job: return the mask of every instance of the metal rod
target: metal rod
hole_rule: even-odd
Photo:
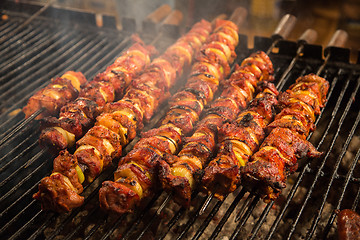
[[[15,134],[18,132],[33,120],[40,114],[45,110],[42,108],[41,108],[29,116],[30,117],[26,119],[18,124],[15,128],[10,130],[10,131],[4,133],[1,138],[0,142],[0,146],[1,146],[7,141]]]
[[[130,228],[127,229],[123,235],[121,239],[126,240],[124,239],[128,239],[132,231],[139,225],[142,220],[144,216],[149,210],[153,205],[159,197],[160,195],[161,194],[157,194],[156,196],[152,198],[145,208],[139,213],[138,217],[135,218],[137,219],[134,224],[133,222],[130,227]]]
[[[254,194],[252,193],[251,192],[245,200],[235,218],[235,222],[238,222],[241,218],[242,217],[244,212],[248,207],[252,201],[254,197]]]
[[[183,238],[193,224],[196,220],[199,215],[199,209],[201,208],[198,208],[194,215],[191,217],[190,217],[185,226],[185,227],[177,237],[176,239],[179,240]],[[204,203],[206,199],[204,199],[200,205],[200,206]]]
[[[156,201],[160,196],[160,194],[158,194],[154,197],[153,197],[144,210],[143,208],[142,210],[136,219],[135,223],[132,223],[130,227],[126,230],[121,239],[126,240],[124,239],[128,239],[132,231],[136,230],[135,229],[140,223],[145,215],[145,213],[149,212],[149,209],[153,206]]]
[[[229,207],[216,227],[212,233],[212,234],[209,239],[216,239],[216,238],[220,232],[226,222],[234,210],[237,205],[243,197],[245,195],[246,191],[243,187],[241,190],[235,198],[234,200]]]
[[[303,51],[306,44],[311,44],[316,41],[317,35],[316,31],[315,31],[311,29],[307,29],[301,36],[298,41],[298,46],[297,50],[296,55],[292,60],[285,71],[284,71],[279,80],[276,86],[277,90],[282,89],[286,81],[285,80],[285,79],[293,68],[298,60],[301,56]]]
[[[242,217],[234,231],[230,239],[231,240],[235,240],[240,232],[242,227],[243,227],[250,216],[250,215],[253,211],[259,201],[260,197],[258,196],[254,196],[256,197],[252,199],[254,200],[250,203],[250,205],[245,213]]]
[[[163,209],[171,199],[174,193],[172,192],[170,192],[165,199],[159,208],[157,209],[156,214],[158,217],[161,213],[161,212]]]

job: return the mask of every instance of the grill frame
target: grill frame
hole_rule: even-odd
[[[235,194],[231,194],[224,203],[213,199],[204,215],[200,216],[199,211],[206,198],[200,194],[194,193],[194,203],[192,208],[188,210],[174,206],[174,215],[167,218],[154,215],[154,210],[166,199],[166,194],[160,192],[144,203],[144,207],[133,214],[127,214],[120,217],[105,214],[97,206],[97,192],[103,180],[111,178],[115,167],[111,167],[103,172],[95,182],[85,188],[84,194],[86,198],[84,206],[67,214],[46,213],[40,210],[39,204],[32,199],[31,195],[36,192],[38,181],[51,172],[52,162],[48,160],[53,157],[45,150],[41,150],[37,143],[37,139],[39,132],[39,124],[33,120],[13,136],[9,137],[0,147],[2,153],[0,157],[0,189],[6,193],[0,197],[0,216],[1,224],[0,235],[8,234],[4,232],[13,230],[12,235],[3,235],[12,239],[41,239],[45,238],[53,239],[66,232],[66,240],[81,236],[86,239],[105,239],[121,235],[124,239],[145,236],[149,236],[149,231],[141,232],[144,226],[150,229],[159,219],[163,222],[169,222],[166,226],[171,233],[159,232],[157,238],[163,239],[173,234],[178,238],[205,238],[203,231],[218,220],[214,220],[220,210],[226,210],[210,235],[210,239],[214,239],[220,234],[224,234],[221,230],[232,221],[236,221],[236,227],[230,236],[230,240],[245,235],[252,239],[259,237],[259,232],[273,208],[280,205],[273,202],[263,207],[261,212],[255,223],[248,222],[256,207],[262,203],[257,196],[250,194],[240,187]],[[296,63],[294,68],[286,78],[284,89],[295,80],[297,76],[316,71],[325,61],[323,54],[330,56],[322,75],[330,80],[334,92],[318,120],[316,124],[333,123],[325,125],[332,128],[344,118],[343,127],[354,117],[335,114],[329,121],[325,119],[328,115],[330,110],[338,107],[337,113],[346,109],[343,102],[347,102],[350,107],[348,112],[351,116],[358,109],[351,103],[352,97],[348,92],[356,81],[359,87],[360,77],[360,56],[355,64],[349,63],[350,50],[345,48],[330,47],[326,49],[316,45],[305,45],[302,56]],[[325,171],[318,167],[319,161],[315,161],[299,168],[297,181],[294,186],[302,186],[304,178],[312,174],[317,170],[317,179],[330,178],[329,189],[333,182],[344,180],[341,194],[334,207],[325,229],[325,235],[334,227],[335,210],[341,207],[356,209],[360,198],[360,176],[353,176],[360,154],[358,150],[348,171],[344,174],[337,174],[339,167]],[[271,53],[270,57],[273,61],[275,68],[275,77],[278,81],[281,74],[296,55],[298,44],[291,41],[280,41],[277,47],[278,52]],[[81,66],[81,62],[72,65],[86,71],[86,77],[90,79],[112,61],[123,47],[119,47],[112,50],[102,62],[95,61],[99,56],[93,56],[86,65]],[[247,36],[240,35],[240,45],[238,49],[238,62],[256,50],[266,50],[271,46],[273,39],[264,37],[254,37],[254,49],[249,49]],[[27,99],[31,94],[29,93],[0,115],[2,139],[6,136],[13,126],[23,118],[19,116],[11,118],[7,115],[20,106],[24,105]],[[278,228],[284,226],[281,222],[288,213],[289,207],[297,190],[290,192],[275,221],[271,224],[271,228],[265,238],[269,239],[276,238]],[[104,44],[115,38],[122,43],[129,33],[105,29],[92,28],[86,31],[94,35],[102,34]],[[328,141],[322,140],[312,134],[310,139],[311,143],[318,143],[327,156],[333,152],[331,141],[336,142],[337,137],[331,138],[330,134],[337,133],[333,130],[323,138]],[[30,93],[42,87],[54,76],[69,69],[69,64],[56,71],[41,75],[42,84],[38,84]],[[345,194],[350,185],[357,187],[356,195],[351,204],[344,202]],[[44,23],[44,18],[39,18],[28,27],[40,22],[42,30],[53,27],[54,22]],[[348,81],[348,86],[338,94],[346,99],[342,101],[334,97],[338,92],[336,86],[346,86]],[[302,212],[308,205],[300,205],[300,213],[294,218],[295,223],[301,222]],[[200,222],[200,226],[193,235],[187,233],[195,222]],[[167,109],[165,107],[146,129],[151,128]],[[350,142],[345,140],[340,159],[336,163],[340,163]],[[358,136],[358,127],[344,135],[352,140],[351,134]],[[78,26],[69,28],[75,35],[84,30]],[[296,225],[287,232],[289,240],[295,233]],[[4,178],[5,169],[12,171],[11,179]],[[124,153],[130,151],[136,139],[124,149]],[[13,16],[20,19],[13,25],[20,24],[23,17],[15,13]],[[317,217],[312,221],[315,231],[318,226]],[[253,225],[249,233],[244,231],[246,225]],[[22,184],[20,193],[12,188]],[[20,176],[26,176],[19,182],[12,180]],[[333,161],[334,157],[326,157],[323,161],[326,165],[328,158]],[[317,233],[313,232],[306,237],[311,238]],[[183,218],[188,218],[184,224],[180,223]],[[98,55],[102,55],[107,50],[101,50]],[[234,199],[229,204],[225,205],[230,198]],[[20,208],[18,212],[11,212],[15,208]],[[59,226],[52,230],[53,226],[60,222]],[[12,30],[3,33],[0,25],[0,33],[6,34]],[[22,36],[17,34],[12,37],[18,38]],[[329,103],[338,102],[334,107]],[[111,42],[109,48],[116,44]],[[322,214],[323,202],[320,207]],[[91,62],[97,63],[93,67]],[[22,222],[22,218],[29,219]],[[80,224],[73,223],[80,220]],[[91,217],[82,216],[86,214]],[[360,93],[356,92],[355,97]],[[237,220],[235,215],[239,216]]]

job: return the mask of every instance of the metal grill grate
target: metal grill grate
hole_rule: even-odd
[[[38,203],[32,199],[32,194],[36,192],[39,180],[51,172],[53,156],[38,146],[39,125],[36,121],[27,124],[12,136],[8,136],[23,118],[23,114],[15,111],[24,105],[33,92],[46,85],[51,78],[69,69],[83,72],[89,80],[112,61],[127,45],[128,34],[109,30],[102,30],[77,26],[58,26],[53,21],[36,20],[11,37],[6,39],[24,20],[21,16],[14,15],[0,26],[0,37],[5,40],[0,47],[0,55],[4,56],[0,63],[0,110],[0,135],[2,139],[0,149],[0,232],[1,239],[76,239],[128,239],[132,238],[183,239],[216,239],[226,236],[230,239],[297,239],[301,237],[308,239],[335,238],[335,209],[356,208],[360,198],[359,139],[360,106],[356,102],[359,96],[360,76],[360,66],[348,63],[349,53],[347,49],[332,47],[327,49],[328,62],[324,60],[322,47],[313,45],[304,45],[301,57],[296,57],[298,47],[297,43],[282,40],[277,44],[278,52],[269,54],[275,67],[275,78],[279,87],[285,89],[301,75],[318,72],[331,83],[328,101],[316,123],[317,129],[309,140],[320,150],[324,152],[324,156],[318,160],[308,163],[303,163],[296,174],[290,178],[288,187],[278,201],[265,204],[256,195],[249,193],[241,187],[222,202],[213,199],[203,214],[198,213],[207,200],[205,195],[194,192],[192,206],[189,210],[181,208],[170,200],[159,216],[156,211],[167,198],[167,194],[160,192],[143,204],[143,208],[138,210],[133,214],[114,216],[103,213],[98,206],[98,190],[105,179],[111,179],[116,167],[111,167],[103,172],[98,179],[84,189],[85,202],[83,206],[63,215],[42,211]],[[256,37],[254,43],[254,49],[247,49],[247,36],[240,36],[241,44],[238,49],[238,63],[253,51],[269,49],[273,39]],[[128,152],[134,144],[129,144],[124,152]],[[291,62],[293,65],[289,71],[287,69]]]

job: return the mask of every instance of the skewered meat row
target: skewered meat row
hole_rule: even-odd
[[[25,118],[29,117],[36,112],[42,109],[45,109],[35,119],[40,119],[45,116],[50,115],[55,115],[59,113],[60,108],[70,101],[74,100],[78,96],[79,92],[82,87],[87,81],[83,74],[81,72],[67,71],[60,77],[54,79],[44,88],[35,93],[32,97],[29,98],[27,105],[22,109],[25,114]]]
[[[77,149],[73,155],[69,154],[67,150],[61,151],[59,155],[54,161],[54,166],[53,173],[48,177],[43,178],[39,185],[39,192],[33,195],[34,198],[40,200],[43,208],[60,212],[68,211],[83,204],[84,198],[80,195],[83,190],[83,184],[89,183],[93,181],[95,177],[99,175],[103,169],[109,165],[113,159],[120,156],[124,146],[136,136],[136,131],[143,129],[143,123],[149,120],[162,102],[169,97],[169,89],[187,66],[191,64],[194,53],[198,51],[200,47],[205,41],[211,30],[211,24],[204,19],[193,26],[191,30],[185,35],[179,39],[171,46],[159,57],[153,60],[149,68],[132,82],[122,99],[113,103],[109,103],[104,106],[103,113],[98,117],[94,127],[89,130],[77,143]]]
[[[184,146],[177,156],[171,155],[166,155],[160,163],[159,169],[159,173],[161,184],[166,190],[174,193],[175,201],[184,206],[189,206],[191,199],[192,190],[196,187],[198,180],[199,173],[214,154],[216,147],[216,141],[218,129],[224,121],[234,119],[241,110],[245,108],[248,103],[253,97],[256,87],[259,81],[268,80],[273,80],[272,74],[273,70],[272,64],[268,56],[263,52],[258,52],[243,60],[242,64],[236,68],[235,72],[231,76],[224,84],[224,88],[219,98],[216,99],[205,112],[205,116],[197,125],[194,133],[185,139]]]
[[[204,174],[202,178],[202,188],[208,193],[214,193],[214,196],[222,200],[226,194],[234,191],[238,186],[240,182],[240,168],[246,164],[251,156],[258,148],[265,137],[265,128],[273,119],[276,113],[275,108],[277,101],[276,96],[279,94],[273,84],[264,82],[263,89],[249,105],[246,110],[240,113],[235,121],[227,121],[219,128],[218,137],[218,152],[216,156],[204,170]]]
[[[156,52],[153,46],[146,46],[136,34],[131,37],[135,43],[131,46],[117,58],[113,64],[107,67],[105,71],[96,75],[94,79],[84,86],[81,90],[78,98],[74,101],[69,103],[61,108],[59,117],[49,117],[42,119],[41,123],[42,129],[40,136],[40,144],[48,147],[55,152],[74,146],[75,142],[84,135],[89,128],[93,126],[95,119],[100,113],[103,107],[106,103],[111,102],[122,97],[125,90],[134,78],[142,72],[150,63],[150,56]]]
[[[326,100],[326,95],[330,84],[324,79],[314,74],[310,74],[302,77],[299,77],[289,90],[280,94],[278,98],[280,113],[276,115],[274,121],[268,125],[269,134],[261,145],[259,150],[253,155],[248,163],[241,169],[242,181],[242,185],[256,192],[267,202],[276,199],[286,185],[287,176],[295,171],[298,166],[298,161],[304,158],[313,158],[320,157],[321,153],[317,151],[313,145],[305,139],[310,131],[314,130],[315,115],[320,114],[320,108],[323,107]]]
[[[183,90],[175,94],[170,101],[170,109],[160,123],[160,127],[151,130],[143,134],[142,138],[126,156],[120,160],[118,167],[114,175],[114,181],[105,181],[102,186],[99,192],[100,205],[104,209],[121,214],[127,212],[131,212],[135,206],[139,204],[142,199],[151,195],[155,190],[159,188],[156,177],[157,160],[165,154],[176,154],[181,145],[182,137],[193,130],[194,125],[198,120],[204,106],[212,100],[215,92],[219,85],[230,72],[230,65],[234,60],[236,55],[234,50],[238,42],[237,26],[233,22],[225,20],[215,20],[214,30],[207,43],[202,46],[196,57],[196,61],[192,68],[191,73]],[[215,39],[213,35],[219,35]]]

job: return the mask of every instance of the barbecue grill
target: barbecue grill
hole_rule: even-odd
[[[24,115],[20,110],[34,92],[47,84],[51,78],[69,70],[82,71],[89,80],[113,61],[129,44],[129,36],[135,29],[98,28],[95,24],[86,23],[86,29],[79,19],[89,19],[89,13],[76,14],[78,24],[61,23],[47,16],[38,16],[24,25],[29,16],[14,10],[14,6],[2,6],[9,19],[0,24],[1,81],[0,108],[0,233],[1,239],[127,239],[131,238],[156,239],[264,239],[336,239],[336,210],[348,208],[357,209],[360,197],[359,132],[360,106],[357,102],[360,84],[360,54],[356,64],[349,62],[351,50],[340,47],[341,43],[332,42],[327,48],[301,41],[295,42],[282,39],[278,34],[271,37],[255,37],[253,47],[249,49],[247,36],[240,34],[240,44],[237,49],[239,63],[251,53],[258,50],[269,51],[275,70],[275,82],[283,91],[300,76],[310,73],[317,73],[328,80],[331,84],[326,105],[316,123],[317,129],[308,139],[325,155],[319,159],[309,162],[301,162],[298,172],[289,178],[288,185],[277,201],[266,204],[256,195],[241,187],[220,202],[194,191],[191,209],[184,209],[173,202],[167,193],[159,192],[152,198],[147,200],[133,213],[120,216],[106,214],[98,206],[98,191],[103,181],[111,179],[116,163],[103,172],[98,179],[84,189],[85,205],[66,214],[42,211],[39,203],[31,197],[37,190],[39,180],[51,173],[53,156],[38,145],[39,123],[34,120],[24,121]],[[176,40],[172,32],[180,29],[171,29],[169,34],[162,28],[154,28],[163,33],[151,34],[142,33],[141,37],[148,43],[153,42],[160,51]],[[154,126],[164,113],[160,111],[148,125],[145,130]],[[125,149],[124,153],[128,152],[138,139],[134,139]],[[181,87],[180,83],[173,91]]]

